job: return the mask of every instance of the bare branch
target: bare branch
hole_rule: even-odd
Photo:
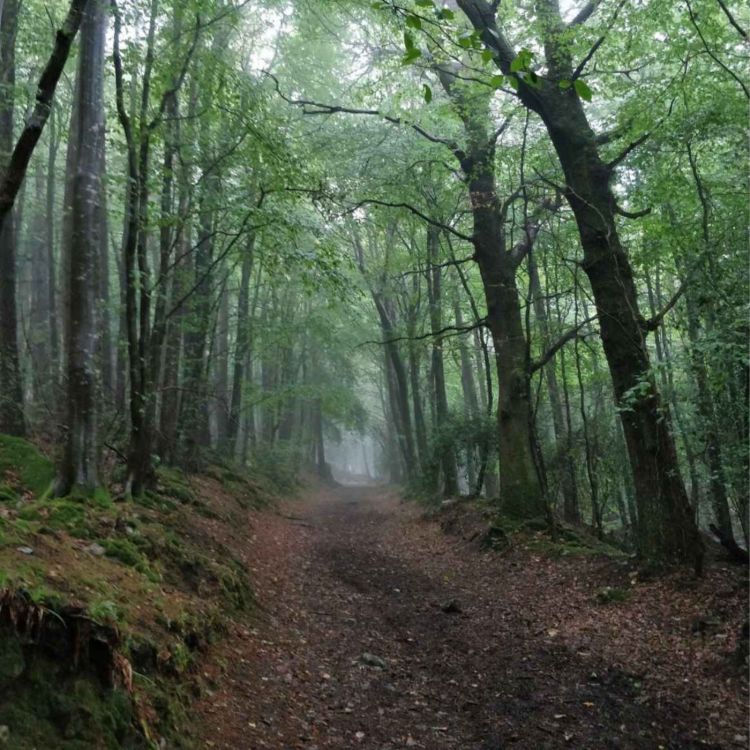
[[[408,210],[428,223],[452,234],[460,239],[469,242],[473,242],[473,236],[464,234],[451,226],[438,221],[424,213],[410,204],[403,202],[396,203],[375,199],[365,199],[353,206],[351,210],[367,205],[375,205],[393,208],[403,208]]]
[[[277,94],[286,102],[302,108],[303,113],[309,115],[329,115],[339,113],[379,117],[392,124],[399,126],[406,126],[411,128],[420,135],[431,142],[446,146],[460,161],[464,156],[464,152],[456,142],[430,133],[417,124],[407,121],[402,118],[391,116],[383,113],[378,110],[356,108],[339,105],[331,105],[305,99],[294,99],[285,95],[281,90],[278,79],[266,70],[265,75],[273,80]]]
[[[628,157],[630,153],[641,145],[651,136],[651,132],[647,132],[631,143],[624,149],[613,159],[607,165],[610,170],[614,168]]]
[[[565,344],[572,340],[579,338],[584,338],[593,332],[588,332],[584,334],[579,334],[582,328],[597,319],[596,315],[586,319],[561,337],[546,351],[544,355],[537,360],[531,363],[529,367],[529,373],[532,374],[545,366]]]
[[[573,19],[569,22],[568,27],[575,27],[584,24],[594,13],[601,3],[601,0],[592,0],[586,4]]]
[[[656,315],[649,319],[642,321],[641,326],[645,331],[650,332],[655,331],[661,324],[666,315],[673,309],[676,304],[686,291],[689,282],[687,280],[682,283],[677,291],[663,308]]]
[[[616,205],[615,208],[616,213],[626,218],[631,219],[638,219],[650,214],[652,211],[652,207],[648,207],[639,211],[631,212],[626,210],[622,208],[618,205]]]
[[[470,332],[486,325],[486,318],[482,318],[473,324],[465,326],[447,326],[437,331],[431,331],[427,333],[416,336],[402,336],[384,340],[370,340],[362,342],[359,346],[368,345],[386,345],[406,341],[415,341],[438,337],[448,333],[458,335]]]
[[[729,10],[723,0],[717,0],[722,10],[727,17],[732,26],[734,27],[743,38],[747,40],[748,36],[747,32],[739,25],[735,18]]]
[[[70,52],[71,46],[79,28],[88,0],[72,0],[66,17],[61,27],[57,32],[53,49],[38,82],[35,104],[18,138],[0,183],[0,229],[11,210],[24,179],[31,157],[38,142],[51,111],[54,94]]]
[[[716,54],[711,50],[697,22],[696,18],[689,0],[685,0],[688,9],[690,20],[698,35],[707,53],[715,63],[731,76],[739,85],[742,89],[746,97],[750,100],[750,92],[740,77],[718,58]]]

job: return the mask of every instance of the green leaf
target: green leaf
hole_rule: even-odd
[[[576,92],[583,100],[588,101],[592,101],[592,92],[590,88],[586,82],[581,79],[576,79],[574,82],[574,87]]]
[[[511,86],[517,91],[519,90],[520,82],[517,76],[513,75],[509,76],[508,75],[508,80]]]
[[[407,26],[415,29],[421,29],[422,25],[421,21],[418,16],[410,15],[406,17],[405,22]]]
[[[501,75],[493,75],[490,80],[490,84],[493,88],[498,89],[504,85],[505,81],[505,77]]]
[[[482,57],[483,62],[488,63],[493,61],[494,57],[494,53],[489,49],[484,49],[481,54],[481,59]]]
[[[451,20],[455,19],[455,12],[448,8],[443,8],[437,11],[437,16],[442,20]]]
[[[572,84],[570,80],[566,79],[562,79],[559,83],[559,88],[562,90],[566,90],[570,88],[571,88]]]
[[[431,102],[433,97],[432,90],[429,85],[423,83],[423,94],[425,102],[429,104]]]
[[[407,51],[414,49],[415,46],[413,36],[409,31],[405,31],[403,36],[404,40],[404,44]]]
[[[533,59],[533,53],[526,48],[522,48],[511,63],[510,70],[512,72],[519,72],[528,70]]]
[[[421,51],[415,47],[412,47],[405,53],[401,60],[402,64],[406,65],[411,63],[415,60],[421,57]]]
[[[431,7],[434,5],[433,0],[415,0],[415,2],[416,6],[421,7]]]

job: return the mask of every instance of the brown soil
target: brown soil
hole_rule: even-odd
[[[449,537],[387,490],[343,487],[251,518],[251,526],[242,550],[235,550],[250,567],[262,610],[252,623],[237,623],[235,636],[216,646],[204,674],[214,689],[195,706],[200,746],[219,750],[360,749],[498,750],[509,747],[536,750],[547,748],[747,748],[747,684],[730,659],[748,595],[742,573],[716,567],[697,583],[685,573],[641,583],[624,563],[589,558],[552,559],[517,544],[503,555],[477,550],[456,537]],[[626,602],[597,604],[596,592],[606,585],[629,586]]]

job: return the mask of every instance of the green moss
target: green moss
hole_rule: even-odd
[[[10,497],[15,498],[28,491],[38,498],[43,497],[50,489],[55,477],[55,471],[53,463],[39,452],[35,446],[23,439],[0,434],[0,481],[2,481],[2,498],[6,500]]]
[[[5,637],[0,640],[0,690],[7,689],[8,686],[24,672],[25,664],[20,642],[17,638]]]
[[[132,540],[124,538],[102,539],[102,544],[108,557],[115,559],[145,575],[147,579],[153,582],[160,580],[161,576],[151,565],[146,557]]]
[[[159,494],[165,496],[175,499],[184,504],[192,504],[196,502],[195,494],[189,483],[187,476],[178,469],[170,467],[159,467],[157,471]]]
[[[119,623],[123,618],[123,613],[121,608],[113,601],[109,599],[97,599],[87,605],[87,614],[95,621],[101,624],[108,622]]]
[[[96,678],[84,673],[76,674],[37,651],[25,659],[20,643],[14,635],[4,631],[0,640],[3,649],[10,654],[8,689],[0,690],[0,724],[8,727],[8,746],[18,750],[53,748],[61,750],[88,750],[95,747],[104,750],[141,750],[147,747],[145,740],[139,736],[134,727],[131,697],[119,690],[110,690],[100,685]]]
[[[85,506],[79,502],[67,499],[47,500],[30,504],[21,510],[18,517],[20,521],[29,522],[43,522],[48,528],[56,530],[64,530],[76,536],[87,536],[88,528],[86,521],[87,514]]]

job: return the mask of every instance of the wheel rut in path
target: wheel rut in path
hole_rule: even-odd
[[[512,567],[502,576],[487,575],[487,555],[460,548],[430,524],[419,522],[391,491],[375,488],[338,488],[289,505],[280,515],[256,515],[245,558],[258,589],[262,609],[259,617],[219,647],[214,661],[225,669],[211,672],[218,688],[197,707],[202,746],[234,750],[291,749],[324,750],[425,748],[431,750],[498,750],[505,748],[719,748],[723,745],[700,743],[674,704],[644,700],[633,677],[585,652],[557,643],[553,632],[526,618],[513,597],[506,600],[503,590],[514,584]]]

